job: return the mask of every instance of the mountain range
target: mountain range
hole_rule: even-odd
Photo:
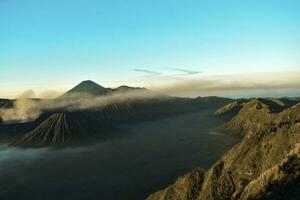
[[[91,136],[94,140],[103,138],[112,137],[114,130],[119,129],[119,124],[130,123],[136,123],[144,121],[155,120],[180,114],[200,111],[208,107],[219,107],[231,101],[230,99],[213,97],[197,98],[184,98],[172,97],[156,93],[144,88],[122,86],[112,89],[103,87],[91,81],[84,81],[54,100],[48,100],[44,103],[42,99],[34,99],[34,102],[46,104],[63,105],[57,108],[49,108],[42,110],[42,114],[36,120],[20,123],[13,122],[0,124],[0,138],[11,143],[9,145],[27,147],[56,146],[67,145]],[[3,100],[0,108],[5,109],[13,108],[18,100]],[[77,108],[78,104],[85,108]],[[102,105],[104,99],[105,101],[105,106]]]
[[[116,88],[106,88],[90,80],[85,80],[87,81],[83,81],[71,89],[61,96],[63,98],[68,98],[73,97],[75,98],[79,96],[92,96],[107,95],[115,93],[119,93],[137,91],[142,91],[151,93],[150,92],[152,91],[145,89],[147,88],[133,87],[123,85]]]
[[[100,141],[113,137],[117,137],[117,131],[123,128],[127,124],[136,124],[154,120],[162,119],[186,113],[201,112],[208,108],[215,111],[214,115],[226,121],[219,129],[240,138],[239,142],[208,170],[196,169],[180,177],[172,184],[148,196],[147,200],[221,200],[280,199],[295,200],[299,198],[300,192],[300,98],[265,98],[233,99],[214,97],[183,98],[167,96],[153,92],[145,88],[139,88],[123,86],[113,89],[103,87],[91,81],[83,81],[60,97],[52,100],[47,100],[46,104],[62,105],[41,110],[41,114],[35,119],[27,122],[0,122],[0,140],[13,147],[34,147],[78,145]],[[0,110],[14,109],[18,100],[0,99]],[[35,103],[43,103],[44,99],[30,99]]]

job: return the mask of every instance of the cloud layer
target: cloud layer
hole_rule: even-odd
[[[210,76],[204,76],[193,78],[178,78],[168,79],[161,81],[154,81],[148,87],[153,90],[172,95],[187,96],[209,96],[213,95],[215,96],[238,97],[245,97],[272,96],[280,96],[291,95],[300,96],[300,72],[296,73],[273,73],[245,74],[228,75]]]

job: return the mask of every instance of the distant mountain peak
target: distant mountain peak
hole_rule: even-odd
[[[87,97],[91,96],[108,95],[115,93],[125,93],[134,91],[137,92],[144,92],[153,93],[153,92],[143,87],[133,87],[125,85],[122,85],[118,87],[114,88],[106,88],[90,80],[84,80],[61,96],[63,98],[68,98]]]
[[[85,80],[80,83],[87,83],[98,84],[96,83],[91,80]]]
[[[106,88],[90,80],[87,80],[83,81],[74,87],[73,89],[78,89],[76,90],[81,89],[106,89]]]
[[[64,94],[62,97],[73,97],[79,95],[77,94],[95,95],[101,95],[106,94],[108,89],[90,80],[85,80],[80,83]]]

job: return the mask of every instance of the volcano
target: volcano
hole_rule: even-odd
[[[141,87],[132,87],[124,85],[118,87],[113,89],[111,88],[106,88],[90,80],[85,80],[87,81],[83,81],[68,91],[63,95],[60,97],[65,98],[76,98],[81,97],[79,98],[86,97],[96,96],[103,95],[108,95],[114,93],[118,93],[137,92],[143,92],[147,94],[158,95],[145,88]]]
[[[101,137],[108,133],[109,125],[106,123],[100,123],[95,119],[91,117],[87,114],[82,112],[80,113],[76,112],[74,113],[55,113],[51,115],[43,122],[34,129],[24,135],[16,141],[13,145],[20,146],[58,146],[73,142],[79,139],[83,139],[86,136],[99,136]]]
[[[102,95],[106,94],[111,90],[109,89],[104,87],[90,80],[85,80],[87,81],[83,81],[74,87],[70,90],[65,93],[62,97],[76,97],[84,95],[91,96]]]

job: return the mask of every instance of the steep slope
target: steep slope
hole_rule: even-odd
[[[192,200],[199,199],[203,200],[248,199],[297,199],[300,194],[299,188],[300,184],[300,103],[277,113],[272,112],[265,104],[257,100],[252,100],[245,106],[233,120],[229,122],[230,126],[225,126],[229,129],[232,128],[232,131],[241,130],[244,134],[242,141],[234,147],[221,159],[204,174],[202,179],[202,174],[193,172],[181,178],[188,182],[192,181],[190,177],[194,176],[198,177],[199,183],[192,187],[188,184],[180,185],[180,188],[187,188],[185,189],[178,189],[178,182],[165,189],[153,194],[148,197],[148,200],[164,200],[169,199]],[[192,196],[187,195],[191,193],[196,193]]]
[[[80,113],[54,113],[43,122],[39,125],[33,130],[27,133],[12,144],[14,146],[51,146],[63,145],[75,140],[81,139],[87,136],[100,136],[104,137],[110,128],[108,124],[99,123],[99,121],[95,120],[85,113]]]

